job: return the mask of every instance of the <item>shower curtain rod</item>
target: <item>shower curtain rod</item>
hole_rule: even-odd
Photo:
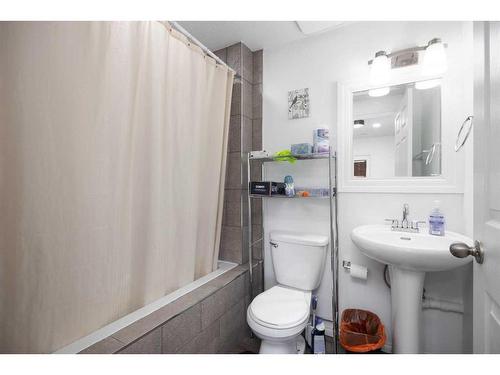
[[[174,21],[168,21],[177,31],[181,33],[188,38],[188,39],[199,47],[207,54],[213,58],[220,64],[227,67],[227,69],[235,73],[235,78],[239,78],[239,76],[233,68],[232,68],[217,56],[209,49],[193,36],[186,30],[176,22]]]

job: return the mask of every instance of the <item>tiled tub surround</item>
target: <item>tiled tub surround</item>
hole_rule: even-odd
[[[238,352],[239,345],[249,337],[250,332],[246,322],[246,310],[251,300],[250,293],[249,273],[248,264],[235,267],[198,288],[184,295],[167,305],[157,310],[85,349],[79,353],[86,354],[162,354],[233,353]],[[253,295],[258,294],[262,290],[261,282],[262,262],[253,264],[255,279]]]
[[[248,231],[248,205],[246,197],[248,184],[246,158],[247,152],[262,148],[262,50],[253,52],[244,43],[238,43],[214,52],[237,72],[236,73],[239,77],[234,80],[229,135],[223,222],[219,258],[224,260],[242,264],[248,261],[247,239]],[[262,233],[261,202],[254,202],[252,209],[252,217],[254,240]],[[261,244],[254,247],[254,259],[262,259]],[[260,179],[260,168],[252,168],[257,173],[251,177],[254,179]]]

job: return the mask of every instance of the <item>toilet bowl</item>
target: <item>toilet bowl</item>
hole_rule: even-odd
[[[271,232],[270,236],[271,252],[275,273],[278,284],[256,296],[247,309],[247,323],[257,337],[261,339],[260,354],[296,354],[302,352],[305,345],[301,333],[306,327],[310,314],[311,291],[319,286],[324,267],[328,237],[317,235],[292,233],[281,232]]]
[[[290,354],[297,354],[297,338],[304,329],[309,319],[311,292],[308,292],[280,286],[275,286],[257,296],[252,302],[247,311],[247,322],[252,330],[262,341],[260,349],[260,353]]]

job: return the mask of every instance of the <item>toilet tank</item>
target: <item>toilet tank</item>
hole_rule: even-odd
[[[270,233],[271,253],[276,279],[279,284],[309,291],[317,288],[320,283],[326,261],[327,246],[329,241],[327,236],[314,234],[279,231],[274,231]]]

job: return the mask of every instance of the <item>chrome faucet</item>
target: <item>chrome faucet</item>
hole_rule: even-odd
[[[427,222],[423,221],[411,221],[410,223],[409,216],[410,211],[409,206],[406,202],[403,206],[403,217],[400,223],[397,219],[384,219],[387,221],[391,222],[391,231],[410,232],[417,233],[420,231],[419,224],[423,224]]]
[[[409,206],[406,202],[403,206],[403,218],[401,222],[401,227],[406,228],[408,227],[409,208]]]

